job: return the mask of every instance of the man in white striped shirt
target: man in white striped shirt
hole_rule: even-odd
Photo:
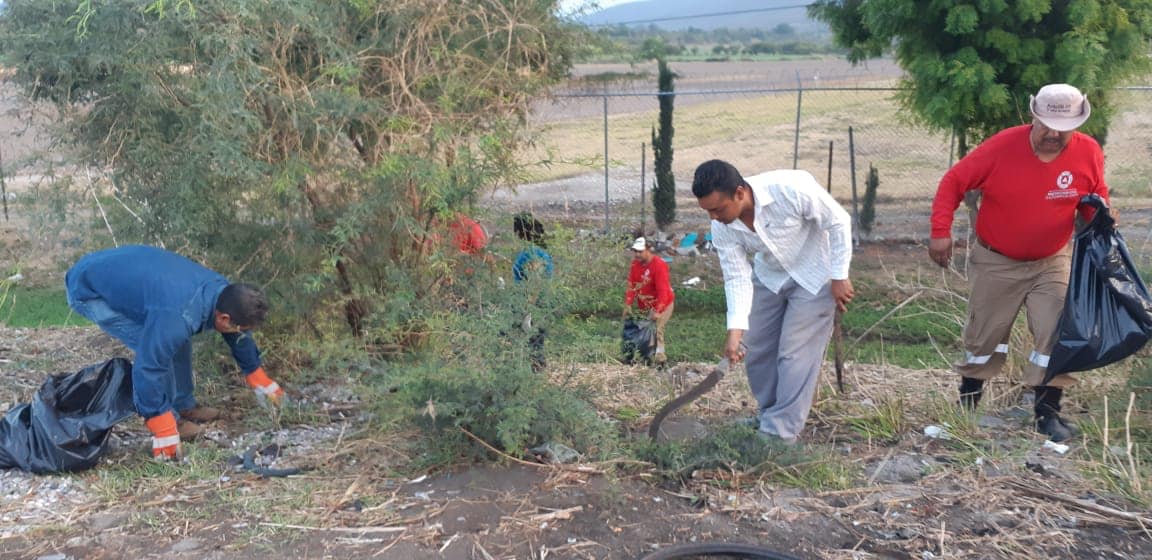
[[[854,293],[848,276],[851,257],[851,218],[807,171],[775,170],[744,179],[731,163],[713,159],[697,167],[691,190],[712,220],[712,238],[724,274],[727,305],[727,338],[723,354],[734,363],[745,360],[749,382],[759,407],[759,430],[768,436],[793,443],[803,429],[811,407],[823,358],[830,338],[836,307],[844,312]]]

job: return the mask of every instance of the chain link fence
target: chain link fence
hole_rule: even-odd
[[[675,92],[674,170],[680,200],[692,202],[689,187],[695,165],[715,157],[733,162],[746,176],[774,168],[799,168],[811,172],[847,208],[852,208],[854,179],[858,198],[863,196],[869,166],[876,167],[879,177],[877,221],[889,223],[908,221],[915,234],[926,234],[926,216],[939,179],[957,158],[955,141],[948,132],[931,131],[915,123],[898,105],[895,79],[886,83],[812,86],[718,88]],[[650,202],[633,204],[653,188],[651,136],[658,119],[658,94],[633,87],[616,90],[566,92],[538,105],[529,124],[536,146],[528,159],[548,162],[539,168],[538,182],[520,187],[529,191],[536,187],[567,203],[578,203],[582,213],[594,213],[602,206],[607,228],[638,224],[642,212],[650,216]],[[1147,177],[1152,175],[1152,114],[1142,108],[1152,97],[1152,88],[1134,87],[1117,90],[1112,98],[1117,110],[1105,146],[1107,180],[1117,199],[1150,197]],[[679,214],[692,212],[682,204]]]

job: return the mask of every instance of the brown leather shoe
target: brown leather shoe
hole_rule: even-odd
[[[181,419],[177,424],[177,430],[180,437],[181,441],[192,441],[198,438],[203,433],[204,428],[197,423]]]
[[[218,409],[211,407],[197,406],[197,407],[181,411],[179,411],[179,417],[184,420],[201,423],[214,421],[222,417],[222,412]]]

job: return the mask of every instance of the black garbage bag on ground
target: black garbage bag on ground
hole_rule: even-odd
[[[655,325],[653,321],[647,320],[636,320],[629,318],[624,321],[622,333],[622,351],[624,362],[632,364],[637,354],[645,361],[650,360],[654,351],[654,345]]]
[[[1062,315],[1057,330],[1058,339],[1051,352],[1045,384],[1058,374],[1095,369],[1120,360],[1140,350],[1152,335],[1152,298],[1134,266],[1123,238],[1113,227],[1114,222],[1105,203],[1097,195],[1087,195],[1080,202],[1096,207],[1096,213],[1091,222],[1075,236],[1070,278]]]
[[[90,468],[96,464],[105,450],[108,436],[114,425],[135,413],[132,395],[131,362],[122,358],[115,358],[101,365],[89,366],[76,373],[54,375],[42,384],[30,404],[20,404],[12,408],[0,422],[0,468],[16,468],[35,473],[75,472]]]

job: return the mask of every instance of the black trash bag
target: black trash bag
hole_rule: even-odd
[[[1113,228],[1114,222],[1104,201],[1098,195],[1087,195],[1079,202],[1096,207],[1096,213],[1091,222],[1075,237],[1069,283],[1062,314],[1057,330],[1057,340],[1051,352],[1044,384],[1059,374],[1095,369],[1120,360],[1140,350],[1152,335],[1152,298],[1132,263],[1127,247],[1120,233]]]
[[[101,365],[88,366],[79,372],[52,376],[42,384],[30,404],[20,404],[11,409],[0,422],[0,468],[17,468],[37,474],[80,471],[93,467],[105,451],[108,436],[113,426],[135,413],[132,395],[131,362],[122,358],[115,358]]]
[[[625,363],[631,364],[637,354],[645,361],[649,361],[655,349],[653,344],[655,332],[654,322],[649,320],[636,320],[629,318],[624,321],[622,333],[622,352]]]

